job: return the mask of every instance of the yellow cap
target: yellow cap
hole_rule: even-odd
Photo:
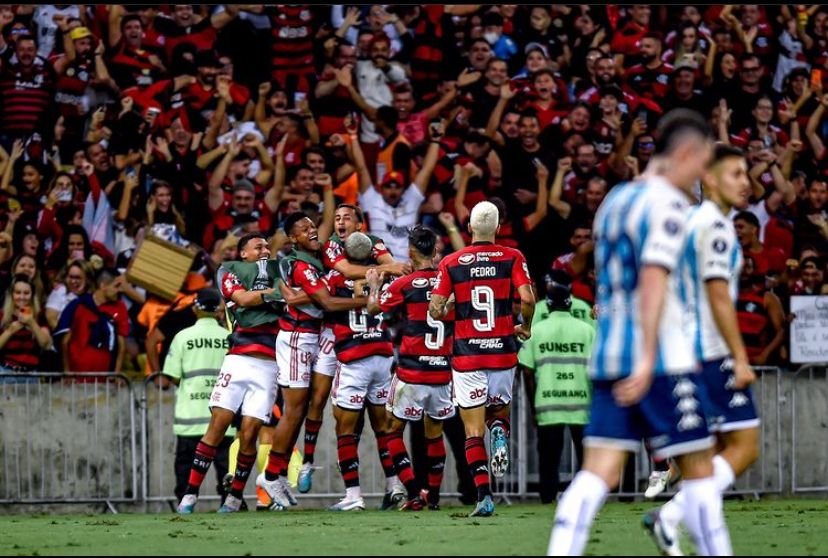
[[[72,29],[70,33],[70,38],[73,40],[77,40],[93,36],[93,33],[86,27],[83,26]]]

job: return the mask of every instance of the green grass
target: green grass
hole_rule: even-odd
[[[554,508],[537,505],[498,505],[496,517],[473,519],[466,517],[471,508],[447,508],[439,512],[402,513],[373,511],[338,514],[321,511],[299,511],[260,513],[244,513],[228,516],[206,513],[180,518],[171,514],[69,515],[0,516],[0,555],[217,555],[305,555],[309,554],[388,555],[538,555],[546,552]],[[828,525],[828,500],[781,500],[756,502],[727,502],[726,513],[736,555],[818,555],[828,553],[825,529]],[[587,553],[599,555],[655,555],[655,547],[640,526],[641,514],[649,505],[610,503],[602,510],[593,528]]]

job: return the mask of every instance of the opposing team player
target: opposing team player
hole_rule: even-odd
[[[443,437],[443,421],[455,415],[451,394],[451,371],[449,363],[453,329],[453,312],[448,314],[445,321],[435,321],[428,313],[428,305],[437,274],[432,263],[436,251],[437,235],[427,228],[417,225],[409,235],[409,257],[414,266],[413,274],[395,280],[381,294],[382,276],[377,270],[370,270],[366,278],[370,289],[367,308],[369,314],[401,315],[400,325],[402,338],[395,377],[392,381],[386,409],[390,423],[388,446],[396,474],[405,486],[408,498],[401,509],[415,511],[425,508],[439,509],[439,495],[446,455]],[[428,486],[420,492],[403,438],[406,422],[423,420],[424,424],[428,462]]]
[[[749,386],[755,379],[738,325],[735,304],[737,298],[742,255],[733,224],[727,217],[732,208],[741,209],[745,208],[751,191],[746,161],[741,150],[727,145],[717,145],[713,162],[703,181],[706,200],[692,212],[688,224],[688,240],[682,265],[682,276],[690,316],[688,333],[693,342],[697,357],[703,365],[701,380],[704,395],[701,399],[710,430],[718,436],[718,453],[713,459],[714,480],[719,491],[724,492],[758,457],[759,420]],[[672,556],[682,555],[678,540],[678,524],[685,517],[687,495],[683,489],[676,496],[660,508],[644,516],[644,523],[663,552]]]
[[[455,397],[466,432],[466,458],[478,492],[478,503],[471,516],[490,516],[494,511],[489,479],[489,469],[483,437],[487,425],[490,431],[491,471],[496,478],[505,475],[509,462],[508,442],[510,405],[517,360],[516,335],[522,339],[530,338],[535,301],[525,258],[518,250],[494,244],[499,225],[499,215],[496,205],[484,200],[472,209],[469,227],[473,241],[472,245],[442,259],[429,308],[432,321],[446,320],[449,298],[454,294],[455,306],[455,326],[451,366]],[[519,293],[522,323],[515,326],[512,311],[515,290]]]
[[[288,486],[286,476],[289,456],[304,420],[307,407],[311,368],[319,349],[319,335],[324,311],[346,311],[364,306],[366,299],[340,298],[330,296],[324,277],[322,263],[316,258],[320,249],[317,228],[312,220],[304,213],[298,212],[288,216],[284,225],[284,229],[293,246],[293,250],[280,261],[280,274],[287,286],[308,296],[311,303],[299,306],[290,305],[280,322],[280,331],[276,340],[276,356],[279,370],[278,383],[282,390],[284,401],[284,411],[276,428],[271,452],[265,472],[257,477],[257,486],[263,489],[277,507],[286,507],[297,503]]]
[[[178,513],[193,513],[200,487],[216,453],[216,447],[231,424],[237,411],[242,415],[241,426],[238,432],[240,443],[239,455],[231,490],[220,510],[224,512],[237,512],[241,506],[243,490],[256,459],[256,442],[261,425],[269,420],[277,389],[277,368],[274,349],[282,307],[280,303],[281,296],[273,290],[278,277],[277,261],[269,260],[270,254],[267,238],[263,233],[253,232],[239,239],[238,248],[242,262],[226,262],[218,269],[217,280],[220,291],[235,315],[235,325],[230,340],[230,348],[225,358],[210,399],[211,417],[207,432],[197,446],[187,490],[178,507]]]
[[[324,408],[329,397],[337,364],[334,348],[334,337],[331,325],[325,321],[320,333],[320,348],[313,368],[310,399],[307,415],[304,425],[304,441],[303,464],[298,477],[298,488],[300,492],[305,493],[311,490],[316,443],[322,424]],[[369,266],[351,262],[345,253],[344,244],[352,233],[360,231],[363,227],[364,217],[360,208],[352,205],[342,204],[336,210],[334,224],[334,233],[324,246],[322,253],[322,262],[326,271],[335,270],[350,279],[363,279]],[[395,261],[381,239],[367,234],[371,241],[371,255],[369,263],[376,266],[379,271],[393,275],[403,275],[411,271],[410,264]]]
[[[714,442],[709,434],[697,396],[694,374],[697,364],[691,343],[682,331],[683,309],[677,273],[684,249],[690,192],[705,171],[712,152],[709,125],[694,111],[678,109],[666,114],[659,123],[655,154],[644,178],[616,187],[600,207],[594,223],[596,272],[598,283],[598,331],[590,366],[594,389],[589,423],[585,432],[585,454],[583,466],[559,501],[548,551],[550,555],[582,555],[591,524],[611,488],[616,486],[629,452],[639,450],[641,438],[647,438],[657,457],[675,457],[683,474],[686,494],[686,525],[701,555],[731,555],[729,537],[723,515],[721,495],[714,482],[711,449]]]

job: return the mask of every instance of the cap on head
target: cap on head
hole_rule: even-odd
[[[221,297],[217,289],[213,288],[203,288],[197,292],[196,297],[195,306],[197,309],[207,313],[214,313],[218,311],[221,303]]]

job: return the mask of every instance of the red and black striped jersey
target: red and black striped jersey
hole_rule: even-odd
[[[52,108],[55,91],[56,77],[51,64],[43,58],[37,57],[33,64],[27,67],[20,64],[15,54],[10,60],[3,61],[0,73],[0,95],[2,99],[2,109],[0,109],[0,132],[16,137],[27,136],[39,130],[50,129],[52,125],[47,123]]]
[[[324,246],[322,253],[322,261],[326,269],[330,270],[334,269],[335,265],[341,261],[347,261],[347,256],[345,251],[344,242],[337,234],[333,234]],[[375,236],[371,235],[367,235],[372,242],[372,248],[371,259],[374,264],[378,263],[380,257],[390,253],[382,240]]]
[[[335,338],[335,350],[338,362],[348,363],[372,356],[393,356],[393,348],[389,334],[383,326],[383,315],[372,316],[363,309],[327,313],[326,321],[331,323]],[[328,287],[331,294],[336,297],[349,298],[354,298],[354,280],[347,279],[337,271],[331,271],[327,276]]]
[[[487,242],[476,242],[471,245],[443,259],[432,294],[448,298],[453,292],[455,296],[455,323],[452,368],[457,371],[502,370],[517,366],[517,346],[514,334],[514,322],[512,310],[515,292],[519,287],[531,284],[527,263],[522,253],[515,249]]]
[[[451,370],[449,360],[452,353],[452,341],[454,325],[454,312],[449,313],[442,321],[434,320],[428,313],[431,291],[436,282],[437,271],[433,269],[425,269],[397,279],[391,283],[381,296],[379,303],[383,312],[388,313],[399,311],[403,317],[400,325],[402,337],[396,373],[405,383],[418,384],[445,385],[451,381]]]
[[[314,74],[314,59],[313,42],[314,38],[313,15],[309,5],[278,5],[268,9],[271,21],[271,32],[272,36],[271,49],[271,67],[273,79],[286,86],[282,81],[288,73],[305,74]]]
[[[287,286],[296,290],[302,290],[309,295],[327,287],[326,279],[315,266],[311,265],[304,261],[296,260],[289,262],[284,258],[280,265],[285,266],[282,270],[282,276]],[[309,333],[319,333],[322,325],[323,311],[314,305],[305,305],[303,306],[288,306],[286,311],[279,323],[281,329],[285,331]]]

